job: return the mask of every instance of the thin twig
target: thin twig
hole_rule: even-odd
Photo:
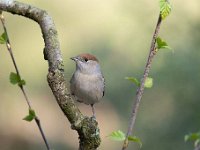
[[[156,53],[156,49],[155,45],[156,41],[162,20],[161,16],[160,14],[157,23],[152,39],[151,45],[147,62],[145,68],[143,76],[141,80],[141,83],[137,91],[136,95],[136,99],[133,105],[132,110],[132,111],[129,124],[128,129],[126,136],[126,140],[125,138],[123,145],[122,150],[125,150],[128,146],[128,138],[132,133],[133,128],[135,124],[136,117],[143,92],[144,92],[144,85],[147,77],[148,77],[152,62],[153,59]]]
[[[0,19],[5,33],[7,37],[6,45],[11,57],[13,63],[16,71],[17,75],[21,78],[18,67],[17,66],[14,56],[12,52],[12,50],[8,34],[5,24],[5,20],[3,15],[1,11],[0,13]],[[47,150],[50,150],[50,147],[48,143],[45,135],[40,122],[39,118],[36,115],[35,120],[35,121],[38,127],[44,141],[46,146]],[[29,109],[32,109],[31,104],[29,100],[22,84],[19,85],[19,86],[22,92],[29,107]]]

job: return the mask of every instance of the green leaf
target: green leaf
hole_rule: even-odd
[[[142,143],[140,139],[138,137],[134,136],[129,136],[128,139],[130,141],[135,142],[139,144],[140,148],[142,147]]]
[[[22,86],[26,84],[25,79],[24,81],[23,79],[19,81],[18,85],[21,86]]]
[[[29,109],[29,115],[33,116],[35,119],[36,115],[36,114],[34,110],[33,109]]]
[[[17,73],[11,72],[10,75],[10,82],[15,85],[15,84],[19,84],[17,85],[21,86],[26,84],[25,80],[21,79],[21,78]]]
[[[184,140],[186,141],[184,142],[191,141],[195,141],[200,139],[200,132],[196,132],[198,133],[192,133],[185,135]]]
[[[160,9],[160,13],[163,21],[169,14],[170,14],[171,10],[172,9],[170,4],[168,0],[161,0],[159,1]]]
[[[164,48],[162,49],[166,48],[164,49],[170,49],[171,51],[171,48],[164,40],[159,37],[156,38],[157,48],[158,50]]]
[[[34,119],[35,119],[36,115],[34,110],[33,109],[29,109],[29,115],[26,116],[22,119],[30,122]]]
[[[111,140],[118,141],[124,141],[126,138],[125,133],[120,130],[116,130],[118,131],[114,131],[108,136]],[[131,141],[139,144],[140,147],[142,147],[142,143],[140,139],[138,137],[134,136],[128,136],[128,141]]]
[[[124,79],[126,79],[134,83],[135,85],[139,87],[140,85],[140,83],[137,78],[133,77],[127,77]]]
[[[120,130],[116,131],[114,131],[108,136],[111,140],[118,141],[124,141],[125,139],[126,138],[124,133]]]
[[[153,85],[153,78],[147,77],[145,82],[144,87],[149,88],[151,88]]]
[[[20,82],[21,81],[20,77],[17,73],[11,72],[10,75],[10,81],[12,84],[16,84]]]
[[[147,77],[144,85],[145,88],[151,88],[153,85],[153,78]],[[132,82],[137,86],[139,87],[141,83],[140,83],[138,79],[134,77],[127,77],[124,79],[126,79]]]
[[[7,41],[7,34],[4,32],[0,37],[0,44],[5,44]]]
[[[27,115],[27,116],[22,119],[29,122],[30,122],[34,119],[31,115]]]

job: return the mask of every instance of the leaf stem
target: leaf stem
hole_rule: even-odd
[[[20,78],[21,80],[21,78],[18,67],[17,66],[12,50],[10,42],[8,35],[7,29],[5,25],[5,19],[1,11],[0,12],[0,19],[5,33],[7,37],[6,44],[7,48],[9,52],[14,66],[17,74]],[[46,146],[47,150],[50,150],[50,147],[48,143],[43,130],[39,119],[36,115],[35,120],[35,121],[38,127],[44,141]],[[30,102],[24,89],[24,87],[21,83],[19,86],[23,94],[28,105],[29,109],[32,109],[32,107]]]
[[[136,98],[135,102],[134,102],[132,107],[132,111],[129,124],[128,129],[126,136],[126,140],[125,138],[123,145],[122,150],[125,150],[128,146],[128,138],[132,133],[133,128],[135,124],[136,117],[143,92],[144,92],[144,88],[145,82],[147,78],[148,77],[152,62],[153,59],[156,54],[156,47],[155,45],[158,34],[162,20],[160,13],[159,15],[156,27],[153,35],[151,44],[148,58],[143,75],[142,80],[141,78],[141,83],[138,89],[137,88]]]

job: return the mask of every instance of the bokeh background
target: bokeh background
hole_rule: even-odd
[[[66,80],[69,81],[75,67],[74,63],[69,58],[83,52],[91,53],[97,56],[100,61],[104,75],[106,79],[106,93],[102,102],[96,105],[97,113],[97,119],[99,123],[101,131],[102,143],[99,150],[115,150],[121,148],[122,142],[116,142],[109,140],[106,136],[115,130],[119,129],[126,132],[132,104],[135,99],[136,87],[131,83],[123,78],[127,76],[134,76],[140,78],[143,72],[149,50],[151,39],[158,16],[159,10],[158,0],[139,0],[137,1],[129,0],[41,0],[20,0],[48,11],[53,18],[57,28],[65,67]],[[160,36],[167,41],[172,48],[174,52],[167,50],[160,51],[154,59],[150,76],[154,78],[154,86],[150,89],[146,89],[142,99],[134,130],[134,134],[141,138],[144,146],[140,149],[160,150],[175,150],[179,149],[184,150],[193,149],[192,143],[184,143],[184,135],[191,132],[200,131],[200,48],[199,44],[200,40],[200,0],[194,0],[190,1],[184,0],[171,0],[173,8],[172,12],[168,18],[164,21],[161,27]],[[4,13],[6,20],[6,24],[17,63],[23,79],[27,82],[25,88],[30,99],[33,107],[40,119],[45,132],[52,148],[56,150],[65,150],[63,149],[76,150],[78,147],[78,137],[76,132],[71,129],[69,123],[58,106],[49,88],[46,80],[47,70],[47,63],[43,58],[43,51],[44,45],[39,26],[34,22],[28,19],[18,16]],[[34,121],[30,123],[21,119],[28,113],[28,107],[21,92],[17,86],[14,86],[9,83],[9,73],[15,71],[5,45],[0,45],[0,150],[22,150],[45,149],[45,146]],[[82,104],[77,104],[85,115],[91,115],[91,108]],[[140,148],[137,144],[131,143],[129,150]],[[0,33],[3,32],[1,24],[0,26]]]

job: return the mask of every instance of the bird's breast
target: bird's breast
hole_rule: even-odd
[[[82,101],[87,104],[93,104],[97,102],[103,97],[104,85],[104,80],[102,75],[100,74],[95,75],[78,73],[74,75],[74,81],[77,81],[73,83],[75,87],[74,86],[75,90],[74,92],[77,97],[80,101]]]

